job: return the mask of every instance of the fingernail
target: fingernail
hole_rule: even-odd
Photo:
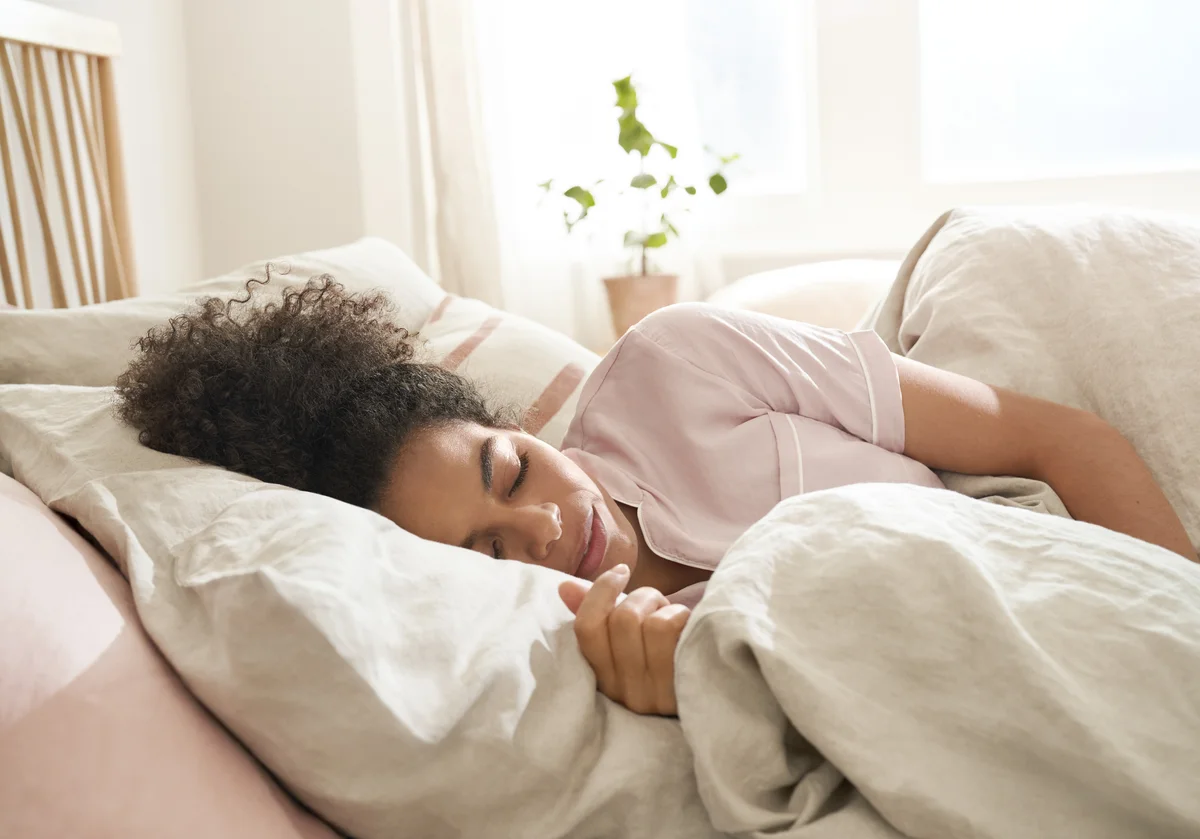
[[[629,567],[626,564],[622,563],[613,567],[612,572],[619,577],[628,577],[630,573]]]

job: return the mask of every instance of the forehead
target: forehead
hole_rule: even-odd
[[[455,424],[427,429],[416,434],[391,466],[388,484],[382,496],[379,512],[409,532],[426,539],[457,545],[471,530],[475,507],[485,499],[480,476],[479,452],[482,444],[492,432],[475,425]]]

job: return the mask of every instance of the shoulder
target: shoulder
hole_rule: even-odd
[[[803,362],[808,355],[819,356],[821,347],[838,345],[847,341],[846,333],[755,312],[728,308],[706,303],[680,303],[658,310],[634,326],[614,348],[627,344],[638,346],[643,354],[649,348],[677,363],[686,363],[720,375],[732,374],[765,359],[777,359],[782,353],[795,363]]]
[[[621,340],[626,341],[631,337],[643,339],[668,349],[678,346],[689,346],[692,342],[729,328],[737,322],[741,313],[707,303],[677,303],[655,311],[631,328]]]
[[[672,393],[674,404],[683,404],[696,389],[695,377],[705,376],[713,343],[712,334],[720,325],[723,309],[706,304],[685,303],[669,306],[652,313],[626,332],[613,346],[587,378],[581,390],[576,412],[563,447],[581,447],[585,438],[595,436],[606,422],[620,422],[627,425],[640,414],[650,393],[664,399]]]

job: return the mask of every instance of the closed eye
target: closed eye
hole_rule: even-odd
[[[527,455],[523,454],[519,457],[520,468],[517,475],[508,494],[510,498],[515,494],[525,481],[529,466],[529,460]]]

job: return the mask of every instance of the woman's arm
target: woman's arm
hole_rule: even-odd
[[[897,356],[905,426],[904,454],[932,468],[979,475],[1008,475],[1038,479],[1053,487],[1073,517],[1157,544],[1195,561],[1198,557],[1182,524],[1136,451],[1115,429],[1093,414],[998,388]]]

